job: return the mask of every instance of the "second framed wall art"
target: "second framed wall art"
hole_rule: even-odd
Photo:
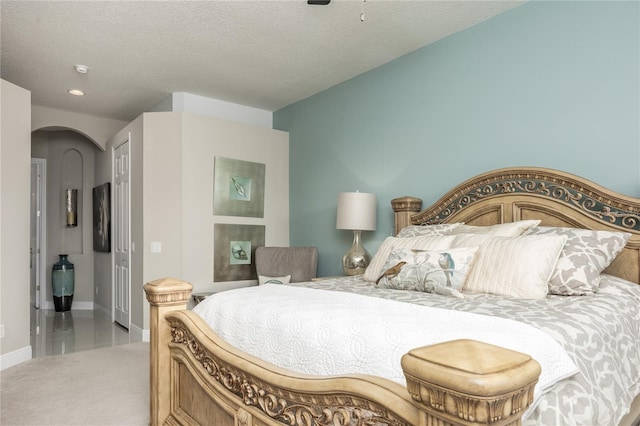
[[[255,250],[257,247],[265,245],[265,226],[259,225],[221,224],[214,224],[214,282],[227,281],[252,280],[257,278],[254,259]]]

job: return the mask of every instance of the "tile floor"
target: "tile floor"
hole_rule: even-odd
[[[34,358],[52,355],[58,355],[130,343],[134,341],[126,329],[111,321],[110,315],[101,311],[91,311],[75,310],[64,312],[57,312],[53,310],[31,308],[31,344]]]

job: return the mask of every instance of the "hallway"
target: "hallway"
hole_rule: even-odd
[[[97,310],[75,310],[64,312],[57,312],[53,310],[31,308],[31,342],[33,358],[64,354],[131,343],[141,339],[132,340],[128,331],[124,328],[111,321],[110,314]]]

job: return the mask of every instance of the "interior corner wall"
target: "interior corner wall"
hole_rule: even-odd
[[[29,251],[30,231],[30,167],[31,139],[31,92],[0,79],[0,191],[2,195],[0,202],[0,323],[4,328],[4,335],[0,343],[1,369],[31,358],[30,337]]]
[[[531,1],[274,113],[274,126],[291,134],[291,245],[313,244],[319,246],[319,275],[340,274],[342,253],[351,245],[352,235],[335,229],[335,209],[338,192],[358,190],[372,192],[378,195],[378,230],[361,235],[366,248],[373,253],[386,236],[392,235],[393,218],[389,200],[406,194],[423,198],[426,207],[456,184],[485,171],[510,166],[537,166],[565,170],[630,196],[640,196],[640,2],[553,2]]]
[[[169,112],[143,113],[142,179],[143,183],[142,201],[143,211],[143,232],[141,245],[136,244],[136,251],[143,251],[143,283],[166,277],[182,278],[182,176],[183,172],[182,159],[182,118],[180,113]],[[160,252],[151,252],[151,243],[160,243]],[[148,324],[148,314],[143,320]]]

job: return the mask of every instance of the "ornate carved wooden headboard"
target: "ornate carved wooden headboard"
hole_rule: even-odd
[[[640,284],[640,199],[623,195],[603,187],[588,180],[568,173],[551,169],[534,167],[518,167],[501,169],[479,175],[458,185],[425,210],[420,212],[422,201],[414,197],[402,197],[392,200],[395,217],[396,233],[405,226],[411,225],[464,222],[470,225],[490,225],[528,219],[540,219],[543,226],[559,226],[628,232],[632,235],[626,247],[605,272]]]

